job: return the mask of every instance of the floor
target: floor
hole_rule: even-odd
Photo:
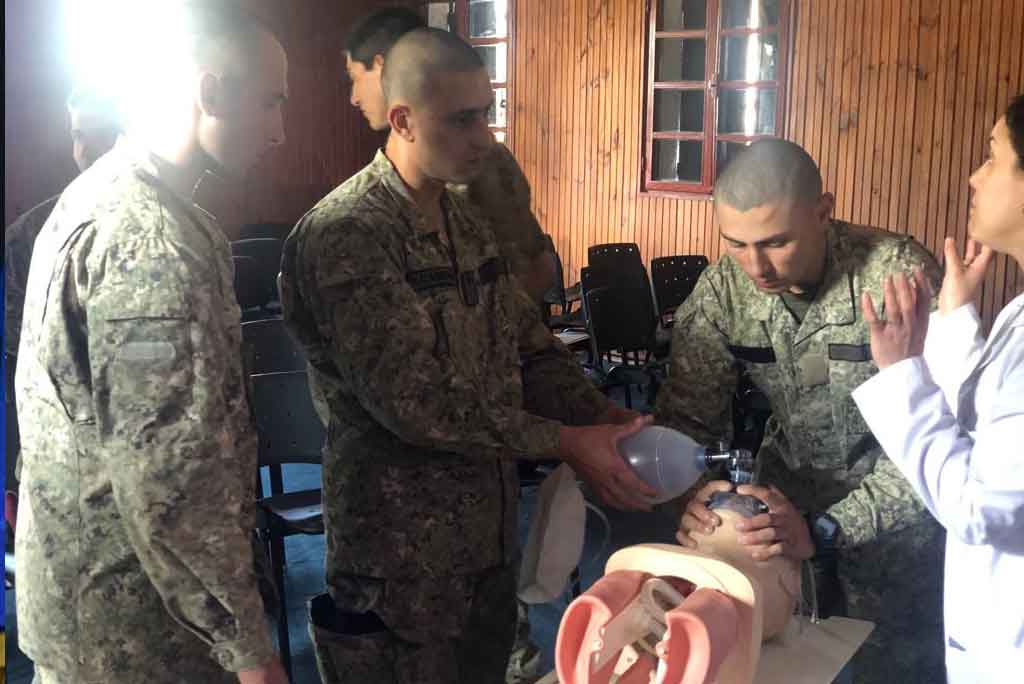
[[[322,536],[296,536],[286,540],[288,561],[286,585],[290,634],[293,657],[293,680],[295,684],[315,684],[319,681],[311,645],[306,630],[306,600],[324,591],[323,571],[324,541]],[[602,507],[610,523],[610,531],[606,534],[603,524],[593,515],[588,516],[588,525],[581,572],[584,589],[600,576],[606,560],[615,550],[641,542],[672,543],[677,520],[668,510],[662,509],[649,513],[627,514]],[[558,601],[530,607],[531,636],[543,654],[542,673],[553,669],[552,656],[559,623],[570,597],[567,591]],[[8,681],[12,684],[28,684],[32,678],[32,664],[17,648],[17,627],[14,613],[16,597],[15,592],[9,590],[6,597],[8,640]],[[285,490],[302,489],[319,486],[319,466],[299,466],[285,468]],[[535,504],[536,489],[523,490],[520,511],[520,532],[524,542],[528,531],[530,516]]]

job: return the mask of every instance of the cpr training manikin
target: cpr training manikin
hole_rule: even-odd
[[[541,681],[565,684],[767,684],[784,681],[827,684],[838,673],[871,631],[870,623],[837,617],[820,623],[795,614],[801,597],[801,570],[799,562],[781,557],[756,562],[738,540],[734,522],[767,510],[761,500],[731,492],[717,492],[707,504],[724,521],[712,534],[699,537],[696,550],[676,545],[644,544],[621,549],[610,557],[603,577],[567,607],[560,625],[555,652],[556,671]],[[623,453],[640,476],[663,493],[662,501],[687,490],[708,467],[724,463],[734,485],[753,482],[753,458],[744,450],[704,449],[685,436],[662,427],[653,427],[623,447]]]

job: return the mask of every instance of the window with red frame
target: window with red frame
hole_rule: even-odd
[[[426,2],[427,19],[430,26],[455,32],[473,46],[480,55],[489,72],[494,96],[494,103],[489,115],[490,128],[499,142],[507,142],[510,128],[510,114],[507,105],[509,99],[511,55],[510,37],[512,0],[451,0],[442,2]]]
[[[649,192],[664,192],[685,195],[710,195],[717,174],[737,150],[759,138],[782,136],[783,129],[790,7],[790,0],[648,0],[649,12],[642,190]]]

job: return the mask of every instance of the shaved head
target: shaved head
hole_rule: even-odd
[[[256,16],[240,8],[228,4],[196,2],[186,6],[186,31],[192,60],[199,69],[222,76],[243,77],[266,55],[268,45],[280,46],[280,42],[269,26]]]
[[[779,139],[768,139],[755,142],[742,151],[729,163],[716,181],[713,194],[715,200],[741,211],[745,211],[770,204],[787,203],[803,205],[816,203],[822,195],[822,179],[816,163],[804,149],[794,143]]]
[[[423,104],[431,93],[436,92],[438,80],[446,74],[471,72],[483,69],[484,65],[478,53],[463,40],[446,31],[432,28],[421,28],[409,32],[399,39],[386,55],[382,79],[384,95],[389,106],[399,102],[414,104]]]

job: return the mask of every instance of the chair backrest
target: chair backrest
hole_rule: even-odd
[[[286,239],[294,227],[293,223],[256,223],[243,225],[239,231],[239,240],[246,240],[264,238],[271,238],[283,241]]]
[[[559,305],[561,309],[561,313],[565,314],[568,308],[567,300],[564,282],[564,271],[562,262],[552,239],[550,235],[546,234],[545,235],[549,250],[553,256],[555,269],[554,281],[549,289],[545,292],[544,299],[545,303],[550,306],[555,304]]]
[[[626,352],[649,352],[654,346],[654,333],[657,321],[649,288],[646,284],[634,284],[602,286],[587,290],[584,298],[588,322],[588,330],[592,340],[592,347],[598,356],[613,351]]]
[[[241,309],[245,310],[263,306],[270,301],[270,292],[261,278],[259,266],[254,258],[243,256],[233,256],[234,272],[234,287],[237,300]]]
[[[236,261],[236,291],[244,291],[247,306],[242,303],[243,296],[238,297],[243,310],[255,307],[264,307],[271,302],[280,301],[277,289],[277,276],[279,272],[282,252],[282,242],[276,239],[261,238],[235,241],[231,243],[232,254]],[[239,258],[248,260],[240,274],[237,265]]]
[[[644,268],[637,243],[608,243],[590,246],[588,250],[588,266],[619,272],[634,272]]]
[[[258,457],[260,466],[294,463],[322,463],[321,452],[325,437],[325,430],[313,406],[306,373],[302,371],[287,372],[258,374],[250,377],[252,391],[251,402],[258,435]]]
[[[238,240],[231,243],[232,256],[239,256],[250,257],[256,261],[262,275],[268,279],[276,287],[276,279],[280,269],[283,245],[282,241],[274,238],[258,238],[254,239]]]
[[[710,263],[705,255],[682,255],[655,258],[651,263],[651,276],[658,315],[662,316],[673,313],[692,292],[702,272]]]
[[[247,375],[295,371],[304,371],[306,367],[306,358],[301,347],[294,339],[287,329],[282,319],[278,318],[242,322],[242,344],[244,364]]]

